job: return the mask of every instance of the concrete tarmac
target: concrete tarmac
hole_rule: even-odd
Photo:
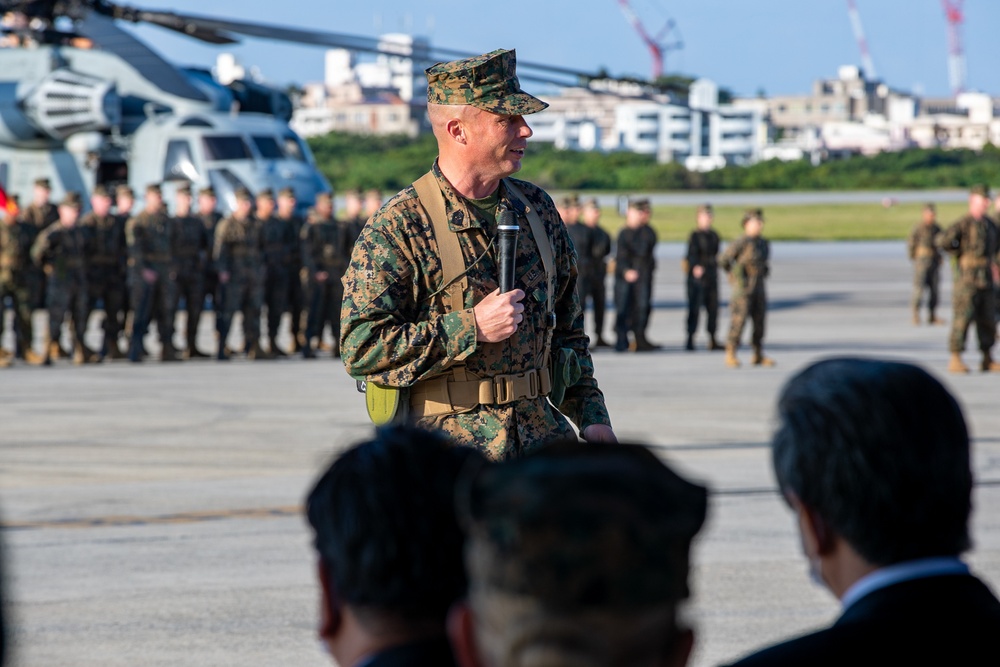
[[[14,646],[13,664],[22,667],[228,666],[290,664],[306,667],[331,664],[316,642],[317,596],[310,536],[300,506],[313,478],[339,449],[370,432],[362,398],[339,363],[325,355],[315,361],[233,362],[196,361],[173,364],[115,362],[75,368],[64,360],[49,368],[0,368],[0,508]],[[946,375],[948,327],[912,326],[908,304],[911,276],[902,243],[774,244],[766,346],[777,367],[726,369],[721,353],[704,352],[704,334],[694,354],[682,350],[685,312],[679,245],[661,245],[650,338],[666,347],[643,355],[596,351],[595,364],[619,438],[648,442],[674,466],[712,487],[710,520],[696,547],[693,598],[687,614],[698,635],[693,665],[714,665],[795,633],[826,624],[839,613],[835,599],[808,580],[791,515],[776,493],[768,450],[775,396],[787,378],[812,360],[833,355],[861,355],[917,361],[943,380],[963,403],[975,441],[974,549],[967,560],[996,589],[1000,582],[1000,374]],[[950,277],[944,274],[942,315],[950,321]],[[202,348],[212,346],[209,324],[202,324]],[[722,309],[718,333],[724,337],[729,315]]]

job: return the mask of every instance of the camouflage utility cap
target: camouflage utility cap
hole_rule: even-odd
[[[973,186],[970,190],[970,195],[980,195],[989,199],[991,195],[989,185],[985,184],[978,184]]]
[[[516,56],[514,50],[499,49],[487,54],[462,60],[436,64],[425,71],[428,79],[428,103],[447,105],[470,105],[494,113],[504,115],[524,115],[542,111],[548,104],[523,91],[516,75]]]

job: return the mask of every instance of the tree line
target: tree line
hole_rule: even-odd
[[[678,163],[658,164],[653,156],[624,152],[601,153],[559,150],[547,144],[530,143],[520,177],[552,190],[599,191],[731,190],[818,190],[925,189],[970,186],[977,183],[1000,184],[1000,148],[989,144],[982,150],[913,149],[897,152],[829,160],[813,166],[807,159],[788,162],[771,160],[744,167],[732,166],[706,173],[691,171]],[[331,133],[308,140],[319,167],[338,190],[378,188],[388,192],[398,191],[428,170],[436,154],[434,137],[428,134],[415,139],[405,136],[365,136],[342,133]]]

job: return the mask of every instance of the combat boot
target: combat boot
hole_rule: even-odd
[[[993,361],[989,350],[983,351],[983,356],[981,364],[981,372],[995,372],[1000,371],[1000,362]]]
[[[173,345],[168,342],[162,345],[161,354],[161,362],[179,362],[181,359]]]
[[[686,339],[685,348],[686,351],[694,351],[695,347],[694,344],[693,335],[689,334]]]
[[[302,355],[304,359],[315,359],[316,357],[315,351],[312,348],[311,343],[307,341],[301,348]]]
[[[246,356],[248,360],[266,360],[274,358],[269,353],[260,346],[259,342],[253,342],[248,348]]]
[[[4,368],[12,366],[13,361],[13,355],[9,352],[0,348],[0,368]]]
[[[719,344],[714,334],[710,334],[709,342],[707,348],[710,351],[715,351],[722,350],[725,348]]]
[[[939,325],[944,323],[943,320],[936,317],[933,311],[930,311],[928,319],[928,325]]]
[[[736,350],[735,346],[727,345],[725,349],[726,354],[725,361],[727,367],[734,368],[740,368],[740,363],[736,355]]]
[[[752,364],[756,366],[773,367],[775,364],[774,360],[764,355],[761,346],[754,346],[752,361]]]
[[[913,312],[912,322],[914,326],[919,326],[920,322],[919,310],[915,309]]]
[[[211,355],[205,353],[200,351],[197,347],[191,346],[187,351],[187,357],[190,359],[208,359]]]
[[[65,357],[61,348],[57,341],[52,341],[48,343],[47,349],[48,355],[48,360],[51,361],[58,360]]]
[[[650,342],[645,336],[645,332],[637,332],[635,335],[635,351],[640,352],[645,352],[659,350],[662,346]]]
[[[26,349],[24,352],[24,359],[28,365],[36,366],[45,365],[47,360],[45,355],[41,355],[37,353],[32,349]]]
[[[957,352],[951,353],[951,355],[947,371],[954,373],[969,373],[970,371],[969,367],[965,365],[961,358],[961,354]]]
[[[107,350],[106,357],[107,357],[113,360],[118,360],[128,358],[121,350],[116,339],[106,342]]]

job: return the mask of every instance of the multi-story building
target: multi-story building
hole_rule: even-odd
[[[651,94],[632,84],[600,89],[572,88],[557,96],[546,97],[549,108],[533,116],[530,123],[534,133],[533,140],[551,143],[560,149],[613,151],[622,150],[654,155],[660,163],[681,162],[690,169],[707,170],[733,164],[749,164],[757,160],[766,136],[759,111],[719,103],[716,83],[701,78],[692,85],[686,103],[666,94]]]

